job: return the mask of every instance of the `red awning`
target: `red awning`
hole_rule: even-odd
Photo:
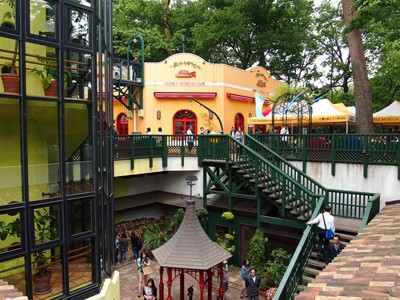
[[[231,100],[243,101],[248,102],[254,102],[255,98],[254,97],[250,97],[236,94],[226,93],[227,98],[229,98]]]
[[[159,99],[188,99],[191,97],[201,99],[212,99],[216,97],[217,93],[215,92],[154,92],[154,96]]]

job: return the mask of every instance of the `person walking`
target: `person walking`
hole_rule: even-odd
[[[240,294],[240,298],[247,297],[247,290],[245,282],[247,278],[250,274],[250,261],[246,258],[245,260],[244,258],[243,264],[241,268],[241,278],[243,282],[243,287]]]
[[[229,269],[228,262],[225,260],[223,263],[223,270],[222,268],[223,274],[223,282],[222,280],[224,291],[224,299],[226,299],[225,295],[228,289],[229,285]]]
[[[138,276],[138,297],[142,296],[141,295],[142,287],[144,282],[148,283],[147,282],[147,275],[144,275],[143,271],[143,267],[151,266],[150,265],[150,261],[145,252],[143,250],[140,255],[140,257],[137,262],[138,264],[138,270],[137,268]]]
[[[330,229],[335,233],[335,226],[334,217],[330,213],[331,209],[330,206],[325,206],[323,213],[318,214],[318,216],[313,220],[306,222],[307,225],[310,225],[318,223],[318,256],[322,257],[323,255],[326,265],[329,261],[329,239],[326,238],[326,231]]]
[[[131,243],[133,255],[133,261],[136,262],[139,257],[139,238],[136,234],[134,230],[133,229],[130,236],[131,240]]]
[[[118,255],[120,251],[120,247],[119,236],[120,235],[116,234],[115,239],[115,263],[118,264]]]
[[[187,140],[188,151],[190,155],[192,150],[192,149],[194,145],[194,139],[192,129],[193,131],[193,127],[194,126],[190,125],[187,130],[186,135],[187,133],[186,142]]]
[[[248,300],[259,300],[259,292],[260,278],[257,274],[256,276],[256,270],[253,268],[251,268],[250,272],[250,276],[247,277],[245,282],[247,290]]]

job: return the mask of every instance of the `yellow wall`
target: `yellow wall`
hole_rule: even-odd
[[[120,298],[120,290],[119,273],[118,271],[114,271],[111,279],[105,279],[101,289],[100,293],[94,296],[87,298],[87,300],[119,300]]]
[[[210,121],[208,111],[195,102],[190,103],[189,99],[158,99],[154,97],[154,92],[216,92],[217,96],[212,99],[198,99],[219,115],[223,123],[225,133],[229,133],[231,127],[234,123],[234,114],[243,113],[246,132],[247,130],[247,119],[250,113],[255,117],[255,102],[229,100],[225,94],[230,93],[254,98],[256,92],[268,97],[276,92],[277,87],[283,83],[273,79],[263,67],[255,67],[244,70],[221,64],[210,64],[200,57],[189,53],[180,53],[172,56],[163,61],[156,63],[145,63],[144,70],[145,79],[143,94],[144,117],[139,117],[136,111],[136,131],[145,132],[147,127],[151,127],[153,135],[157,133],[157,128],[162,126],[164,134],[173,134],[173,115],[180,110],[190,110],[196,114],[198,125],[195,132],[202,126],[211,130],[219,131],[219,124],[215,115]],[[122,104],[114,101],[114,119],[116,120],[119,113],[124,112],[130,116]],[[175,76],[182,70],[196,73],[196,77],[182,78]],[[129,133],[134,132],[134,117],[129,119]],[[156,114],[157,110],[161,110],[161,119],[157,121]],[[263,87],[257,85],[260,79],[267,85]]]

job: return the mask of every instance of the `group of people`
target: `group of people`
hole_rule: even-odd
[[[324,259],[325,263],[326,264],[330,263],[345,247],[341,242],[340,235],[335,233],[335,224],[334,217],[330,214],[331,208],[330,206],[324,206],[324,212],[319,214],[315,219],[311,220],[306,223],[307,225],[318,224],[318,256]],[[331,229],[334,234],[332,238],[327,237],[327,231]],[[331,239],[333,239],[333,243],[329,243]]]
[[[136,262],[139,257],[139,252],[142,248],[142,243],[138,235],[137,235],[134,230],[131,231],[125,231],[121,233],[115,233],[115,263],[121,262],[122,263],[126,263],[127,259],[127,253],[129,248],[131,248],[133,253],[133,261]],[[120,258],[118,261],[118,256]]]
[[[240,294],[240,298],[246,297],[250,300],[258,300],[259,298],[259,290],[261,279],[256,273],[256,269],[251,267],[249,259],[246,258],[243,263],[242,267],[241,268],[241,278],[243,282],[243,287]]]

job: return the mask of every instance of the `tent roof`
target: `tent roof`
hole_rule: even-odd
[[[355,114],[348,110],[345,105],[341,103],[337,105],[332,103],[327,99],[322,99],[312,105],[312,120],[313,124],[340,123],[351,122],[355,122]],[[290,109],[287,116],[283,117],[283,112],[275,113],[274,117],[274,121],[276,124],[280,124],[283,122],[283,118],[288,123],[298,123],[298,115]],[[249,124],[272,124],[272,112],[264,118],[249,118],[248,121]],[[303,112],[303,122],[308,122],[309,116],[308,108],[305,108],[306,112]],[[279,108],[278,111],[282,111]]]
[[[170,240],[160,247],[152,251],[160,266],[187,269],[207,270],[212,267],[230,258],[232,255],[210,239],[203,229],[198,219],[195,208],[195,200],[188,200],[184,218],[178,230]]]
[[[375,123],[380,123],[385,124],[391,123],[396,124],[400,123],[400,101],[394,101],[388,106],[377,112],[373,114],[373,118]]]

